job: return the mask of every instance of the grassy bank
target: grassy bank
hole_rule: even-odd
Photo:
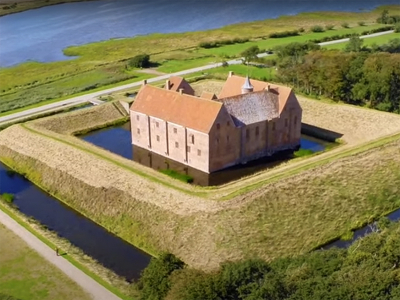
[[[15,0],[17,1],[9,0],[4,0],[0,2],[0,17],[6,15],[20,12],[32,9],[36,9],[42,7],[59,4],[76,2],[89,1],[95,1],[93,0]]]
[[[0,159],[81,213],[134,245],[156,254],[162,251],[172,252],[193,267],[206,270],[216,269],[222,261],[258,256],[266,259],[306,252],[311,250],[399,207],[398,189],[400,185],[399,136],[394,135],[383,139],[371,140],[382,136],[389,127],[384,122],[390,122],[393,130],[398,132],[398,116],[350,106],[301,100],[305,108],[305,117],[319,125],[343,134],[343,139],[349,144],[318,155],[295,159],[285,165],[219,187],[203,188],[188,185],[71,136],[74,132],[110,121],[121,116],[120,112],[108,104],[83,111],[70,113],[11,127],[0,133]],[[355,125],[344,132],[337,115],[352,119]],[[380,184],[379,177],[388,179]],[[51,154],[42,149],[53,149]],[[361,143],[366,137],[370,142]],[[371,127],[365,127],[364,122],[369,123]],[[52,153],[58,153],[56,158]]]
[[[87,300],[92,298],[83,291],[81,287],[79,286],[63,273],[32,249],[21,239],[2,224],[0,223],[0,286],[0,295],[9,295],[17,299],[46,300],[80,299]],[[5,204],[0,203],[0,210]]]
[[[269,48],[294,41],[302,41],[345,33],[355,33],[381,26],[373,23],[383,9],[388,8],[392,14],[400,14],[400,6],[381,7],[371,12],[353,13],[336,13],[332,12],[306,13],[295,16],[286,16],[271,20],[260,21],[242,24],[236,24],[213,30],[175,34],[155,34],[124,39],[112,40],[80,46],[65,48],[65,54],[80,57],[73,60],[42,64],[33,62],[25,63],[14,67],[0,69],[0,75],[2,79],[0,83],[0,113],[8,112],[12,110],[31,105],[36,105],[44,101],[53,102],[81,92],[85,93],[124,80],[140,80],[154,76],[133,70],[125,70],[126,61],[138,54],[145,53],[150,54],[152,60],[160,64],[158,70],[167,73],[203,65],[210,62],[221,61],[231,56],[237,56],[244,48],[257,44],[261,48]],[[236,38],[250,38],[250,42],[243,44],[230,45],[218,48],[208,49],[198,48],[199,42]],[[270,33],[296,29],[305,28],[305,33],[295,37],[274,39],[266,38]],[[321,33],[310,33],[309,29],[314,25],[329,25],[335,25],[334,30],[328,30]],[[342,22],[348,22],[351,28],[345,29],[340,27]],[[368,26],[357,26],[357,21],[364,21]]]

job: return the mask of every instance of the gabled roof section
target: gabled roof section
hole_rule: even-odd
[[[266,82],[250,79],[250,83],[253,87],[254,92],[265,90],[270,86],[270,90],[278,95],[279,99],[279,113],[281,113],[286,104],[287,101],[292,91],[293,90],[289,87],[272,84]],[[226,81],[222,89],[220,94],[218,96],[219,99],[230,97],[238,95],[242,93],[242,87],[246,82],[246,78],[241,76],[231,75]]]
[[[218,114],[222,107],[222,103],[185,94],[181,94],[174,91],[168,90],[144,84],[138,93],[130,109],[133,111],[157,118],[205,133],[209,132]]]
[[[169,79],[170,85],[169,90],[175,91],[178,92],[181,88],[183,89],[183,93],[191,95],[194,95],[195,92],[188,82],[183,78],[178,76],[171,76]]]
[[[246,125],[273,119],[279,117],[279,98],[277,94],[262,89],[261,91],[228,97],[217,100],[222,102],[230,114],[231,114],[236,126]]]
[[[203,91],[200,97],[204,99],[213,100],[219,99],[217,97],[214,93]]]

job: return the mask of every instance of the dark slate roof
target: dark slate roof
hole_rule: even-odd
[[[216,100],[223,103],[227,110],[231,114],[236,126],[246,125],[273,119],[279,117],[279,96],[275,93],[265,90],[238,95]]]

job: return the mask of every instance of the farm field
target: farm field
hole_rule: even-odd
[[[383,9],[388,8],[393,15],[400,11],[400,7],[396,6],[378,8],[371,12],[349,13],[339,13],[329,12],[300,14],[296,16],[286,16],[275,19],[241,24],[236,24],[213,30],[175,34],[155,34],[126,39],[112,40],[75,47],[70,47],[64,50],[65,54],[71,56],[81,56],[77,59],[44,64],[31,62],[12,67],[0,69],[0,75],[2,79],[0,83],[0,114],[9,114],[12,110],[57,101],[78,93],[87,93],[94,90],[104,88],[117,82],[132,79],[136,81],[151,77],[155,75],[125,70],[126,61],[136,55],[143,53],[149,54],[154,62],[161,64],[158,70],[167,73],[203,65],[211,62],[222,61],[224,55],[237,56],[244,48],[257,43],[262,48],[268,48],[293,41],[303,41],[320,37],[339,34],[346,32],[359,32],[382,26],[373,23]],[[241,44],[212,49],[197,49],[198,44],[203,41],[230,39],[238,37],[247,38],[255,41]],[[301,27],[305,29],[306,33],[297,37],[260,40],[273,32],[298,29]],[[334,25],[335,29],[320,33],[311,33],[307,32],[312,25]],[[339,26],[345,21],[349,23],[350,29],[344,29]],[[367,26],[357,26],[359,20],[364,21]]]
[[[219,187],[202,188],[185,184],[73,137],[68,134],[90,127],[93,121],[98,125],[120,117],[109,104],[79,112],[74,112],[13,126],[0,133],[0,159],[20,172],[27,174],[29,179],[52,191],[57,191],[58,197],[74,208],[129,242],[155,254],[161,251],[168,251],[176,255],[193,267],[205,270],[215,270],[222,261],[242,259],[248,257],[260,257],[268,260],[281,256],[288,256],[306,252],[367,223],[399,207],[400,165],[400,116],[346,105],[325,103],[307,99],[300,99],[304,109],[304,120],[315,126],[325,127],[342,134],[342,138],[347,144],[316,156],[296,159],[277,167]],[[383,141],[373,141],[381,137],[397,134]],[[218,84],[213,80],[211,88],[216,89]],[[339,123],[338,115],[344,115]],[[53,149],[52,154],[44,150]],[[110,202],[110,198],[120,200]]]
[[[65,299],[78,300],[92,299],[81,288],[54,266],[29,247],[24,241],[6,228],[0,223],[0,286],[0,296],[5,295],[11,296],[20,300],[63,300]]]

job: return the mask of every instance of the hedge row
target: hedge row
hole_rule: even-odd
[[[212,48],[216,48],[221,46],[247,42],[250,40],[247,38],[235,38],[231,40],[223,40],[208,42],[201,42],[199,45],[199,47],[207,49]]]

